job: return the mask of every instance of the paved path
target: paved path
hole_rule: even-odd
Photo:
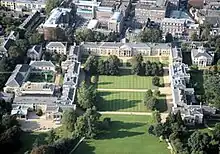
[[[55,85],[59,85],[60,83],[61,74],[57,74],[55,80]]]
[[[145,92],[148,90],[146,89],[107,89],[99,88],[96,90],[101,91],[105,91],[118,92]]]
[[[103,112],[98,112],[101,114],[106,115],[110,115],[108,114],[113,115],[146,115],[151,116],[152,114],[152,112],[121,112],[109,111],[105,111]],[[166,117],[168,116],[168,113],[161,113],[161,118],[163,123],[164,122],[166,121]]]

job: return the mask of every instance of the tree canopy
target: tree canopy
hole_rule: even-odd
[[[97,95],[96,88],[92,85],[88,85],[84,82],[80,85],[82,86],[78,89],[77,96],[77,101],[80,107],[84,108],[82,109],[87,109],[93,107],[91,106],[96,106],[96,93]]]
[[[147,28],[142,32],[140,33],[138,37],[139,37],[141,42],[154,42],[158,43],[156,42],[161,42],[162,38],[162,31],[157,29],[153,29]]]
[[[64,114],[63,112],[62,123],[63,125],[68,131],[73,132],[74,130],[74,125],[76,121],[77,117],[75,111],[76,110],[74,110],[70,108],[71,109],[65,110]]]

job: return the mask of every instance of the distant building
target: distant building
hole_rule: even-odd
[[[38,70],[49,71],[54,71],[55,73],[55,65],[50,61],[46,61],[43,60],[39,61],[31,61],[29,65],[33,68],[32,69]]]
[[[111,42],[101,42],[97,43],[93,42],[85,42],[80,45],[80,49],[83,54],[88,55],[106,56],[111,55],[115,55],[119,57],[132,57],[138,54],[142,54],[142,56],[164,56],[168,57],[171,53],[171,44],[161,43],[131,43]]]
[[[166,18],[164,18],[161,22],[161,29],[163,32],[165,36],[168,32],[169,33],[176,37],[180,37],[186,33],[186,20],[184,19],[167,18]]]
[[[42,55],[42,45],[34,45],[32,48],[28,49],[27,53],[27,57],[31,59],[32,60],[40,60]]]
[[[197,48],[199,49],[192,49],[191,52],[192,63],[199,66],[200,67],[205,67],[212,64],[214,58],[214,54],[211,52],[206,51],[206,49],[202,47]]]
[[[67,53],[66,54],[67,50],[67,42],[49,42],[46,46],[46,51],[52,53],[64,54],[65,56]]]
[[[157,6],[147,5],[149,4],[138,3],[135,8],[135,18],[137,21],[138,22],[142,23],[146,23],[148,18],[150,18],[150,20],[157,22],[159,22],[165,18],[166,11],[166,7],[164,5],[163,7]]]
[[[56,8],[52,10],[50,15],[48,19],[46,21],[43,26],[44,38],[46,40],[63,40],[65,37],[65,30],[73,25],[73,18],[74,14],[72,11],[74,10],[67,8]]]
[[[25,64],[21,65],[17,65],[11,75],[7,81],[5,85],[4,91],[7,92],[13,92],[11,91],[16,92],[21,87],[23,83],[27,78],[31,70],[31,67],[29,65]]]
[[[41,22],[42,22],[43,18],[40,12],[38,11],[37,11],[32,14],[27,17],[29,18],[26,18],[24,22],[18,27],[21,29],[23,29],[27,32],[32,32],[38,27]]]
[[[202,104],[195,99],[194,90],[194,88],[190,87],[190,74],[188,73],[189,69],[188,65],[182,63],[182,55],[181,51],[176,48],[174,48],[171,56],[172,60],[172,63],[170,63],[169,68],[169,78],[171,83],[172,95],[172,100],[173,104],[172,111],[173,113],[177,113],[177,111],[181,111],[181,116],[185,123],[189,125],[201,124],[204,122],[204,118],[205,114],[208,115],[212,115],[216,113],[216,109],[212,107],[202,105]]]
[[[46,0],[1,0],[0,3],[1,1],[1,6],[4,6],[12,10],[19,11],[35,11],[40,10],[45,8],[46,4]]]
[[[70,49],[68,54],[67,57],[66,61],[63,61],[61,64],[62,70],[65,71],[67,70],[70,65],[71,64],[75,61],[79,61],[80,51],[80,47],[75,45],[74,46],[70,46]]]
[[[11,46],[15,44],[15,40],[9,38],[4,41],[3,42],[0,47],[0,57],[7,56],[8,56],[8,51]]]
[[[120,33],[121,33],[121,32],[123,28],[123,14],[122,16],[121,12],[114,12],[113,16],[112,16],[108,22],[108,30],[113,31]]]

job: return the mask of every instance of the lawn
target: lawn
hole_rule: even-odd
[[[101,135],[95,140],[87,140],[81,143],[81,144],[75,152],[75,154],[169,154],[170,152],[167,148],[167,144],[164,142],[159,142],[159,138],[149,135],[147,131],[149,126],[150,125],[152,120],[150,116],[144,116],[124,115],[108,115],[102,117],[111,117],[112,122],[110,131],[106,133]]]
[[[30,75],[28,79],[28,81],[33,82],[54,82],[54,77],[53,72],[51,72],[45,73],[47,72],[43,73],[45,72],[41,73],[40,72],[38,73],[30,73]]]
[[[152,84],[152,78],[154,77],[142,76],[131,75],[115,76],[108,76],[102,75],[98,77],[100,78],[99,79],[98,88],[109,89],[154,89],[158,88],[154,86]],[[161,83],[163,83],[163,79],[161,76]]]
[[[100,96],[102,96],[101,100],[99,101],[101,102],[100,107],[100,111],[114,111],[133,112],[146,112],[147,110],[142,101],[144,97],[144,92],[99,92]],[[163,112],[167,110],[166,102],[165,100],[165,96],[161,96],[159,99],[159,107],[161,112]]]

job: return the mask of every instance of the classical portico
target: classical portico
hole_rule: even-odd
[[[133,55],[132,52],[132,48],[129,46],[125,44],[121,46],[119,50],[119,57],[131,57]]]

